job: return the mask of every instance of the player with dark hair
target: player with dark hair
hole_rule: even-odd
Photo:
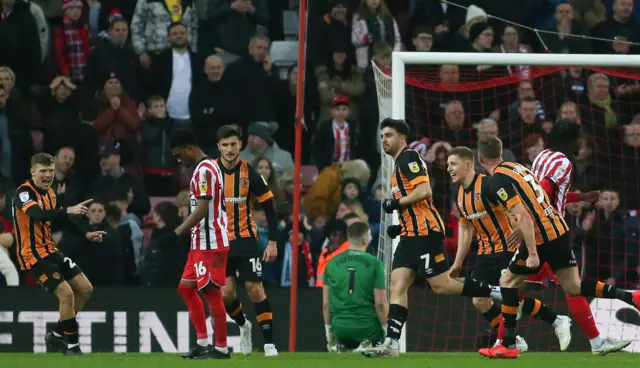
[[[506,210],[495,198],[489,187],[490,177],[475,172],[473,151],[466,147],[457,147],[449,152],[448,163],[448,171],[454,184],[460,184],[456,202],[460,215],[457,253],[449,274],[453,278],[458,277],[472,241],[474,230],[478,244],[478,254],[475,260],[471,277],[476,280],[494,285],[498,284],[502,274],[506,269],[518,246],[518,242],[513,235],[513,231]],[[523,312],[552,325],[558,338],[561,352],[566,350],[571,340],[570,319],[566,316],[559,316],[534,297],[521,298]],[[473,303],[476,308],[488,321],[492,327],[500,327],[496,343],[500,343],[504,336],[504,325],[500,326],[502,321],[500,308],[495,305],[491,298],[473,298]],[[528,346],[522,337],[516,335],[516,345],[520,352],[528,351]]]
[[[185,221],[171,233],[176,241],[178,237],[190,232],[190,250],[178,290],[186,304],[197,335],[197,344],[188,353],[181,355],[186,359],[229,359],[230,355],[227,346],[227,331],[226,316],[221,289],[225,284],[225,271],[229,242],[227,231],[227,215],[223,206],[224,194],[224,181],[222,173],[216,162],[208,157],[201,151],[194,133],[188,129],[179,129],[172,134],[170,143],[173,155],[187,166],[195,168],[189,186],[189,214]],[[214,328],[215,346],[209,345],[204,308],[197,291],[201,292],[208,304]]]
[[[584,201],[593,203],[599,199],[600,191],[594,191],[583,193],[570,192],[572,177],[572,163],[582,144],[583,139],[581,126],[578,122],[570,120],[561,120],[555,123],[547,138],[547,149],[543,150],[534,160],[531,170],[538,180],[545,192],[560,215],[564,216],[566,203],[571,203]],[[616,340],[609,338],[602,338],[594,320],[589,304],[583,296],[574,297],[566,295],[567,304],[570,311],[589,339],[593,353],[603,355],[621,350],[633,342],[628,340]],[[555,276],[548,267],[543,267],[538,273],[527,280],[543,281],[546,277],[557,282]]]
[[[381,343],[384,338],[386,319],[388,311],[384,265],[380,259],[366,252],[371,236],[369,225],[365,222],[360,221],[352,224],[347,228],[348,250],[334,257],[328,264],[325,270],[325,276],[323,290],[323,313],[329,351],[353,350],[361,346]]]
[[[505,337],[502,344],[489,349],[481,349],[480,354],[492,358],[517,358],[519,354],[515,342],[518,306],[518,289],[528,276],[537,273],[545,262],[549,263],[565,293],[570,296],[588,296],[609,299],[618,299],[640,309],[640,290],[631,293],[598,281],[580,280],[577,270],[575,256],[571,248],[568,225],[551,202],[538,180],[529,169],[519,164],[502,161],[502,143],[499,138],[491,137],[479,142],[478,155],[482,167],[491,175],[490,189],[502,205],[516,216],[517,232],[521,233],[525,244],[520,246],[511,260],[507,270],[500,280],[502,299],[502,311],[505,328]]]
[[[239,326],[241,335],[240,344],[242,353],[248,356],[252,351],[251,323],[245,317],[242,306],[236,295],[236,279],[243,281],[250,300],[254,303],[257,322],[261,327],[264,339],[264,348],[265,356],[277,356],[278,352],[273,342],[273,326],[272,319],[273,313],[262,283],[262,261],[273,262],[277,256],[278,219],[273,195],[265,179],[247,162],[239,159],[242,146],[242,131],[238,125],[225,125],[217,130],[217,145],[221,155],[216,161],[221,169],[225,184],[224,199],[228,221],[228,229],[230,245],[226,269],[226,286],[222,289],[227,313]],[[267,219],[268,235],[268,243],[264,252],[260,251],[257,240],[258,231],[252,216],[252,205],[257,202],[261,205]]]
[[[394,253],[390,287],[390,303],[387,324],[387,336],[383,344],[364,350],[363,355],[371,357],[399,357],[399,338],[408,314],[408,291],[416,276],[425,277],[436,294],[461,295],[472,297],[489,297],[493,289],[488,285],[467,277],[463,283],[450,278],[448,272],[449,268],[444,249],[444,238],[445,226],[439,214],[432,203],[432,192],[425,163],[417,152],[407,148],[407,137],[410,129],[403,120],[386,119],[381,122],[382,147],[385,153],[394,158],[395,163],[391,181],[391,198],[384,201],[382,206],[386,213],[398,212],[400,225],[389,226],[386,233],[393,238],[400,235],[401,239]]]
[[[70,207],[64,207],[57,200],[56,194],[51,187],[54,179],[54,157],[45,153],[38,153],[31,158],[31,178],[17,188],[13,200],[13,225],[17,259],[20,269],[39,282],[44,289],[55,294],[59,302],[60,319],[56,327],[44,336],[48,349],[56,349],[68,355],[82,355],[79,345],[77,314],[84,306],[92,293],[93,287],[76,263],[57,250],[51,234],[51,225],[53,221],[66,230],[81,234],[89,241],[101,242],[106,232],[102,231],[87,232],[70,219],[70,215],[85,215],[91,199]]]

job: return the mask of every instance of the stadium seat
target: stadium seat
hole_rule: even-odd
[[[164,202],[170,202],[175,203],[175,197],[150,197],[151,210],[148,214],[144,216],[143,221],[143,227],[148,228],[153,227],[153,215],[155,206],[159,203]]]
[[[277,68],[281,79],[287,79],[287,72],[289,67],[296,64],[298,59],[298,41],[275,41],[271,43],[270,56],[274,66]]]
[[[298,34],[298,24],[299,20],[298,13],[292,10],[288,10],[283,12],[283,25],[285,40],[293,41],[297,40]]]
[[[317,167],[312,165],[303,165],[300,169],[301,180],[302,190],[306,193],[313,183],[317,178],[319,173]]]
[[[43,135],[42,131],[37,129],[33,129],[32,131],[31,129],[31,136],[35,152],[43,152],[44,149],[43,144]]]

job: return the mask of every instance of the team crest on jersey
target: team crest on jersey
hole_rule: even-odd
[[[246,178],[241,178],[240,181],[240,185],[244,187],[244,186],[248,186],[249,184],[249,180]]]
[[[19,198],[22,203],[24,204],[30,201],[29,193],[27,192],[23,192],[19,194]]]
[[[504,201],[506,201],[508,199],[508,195],[505,190],[506,189],[502,188],[497,192],[498,197]]]
[[[412,162],[408,164],[409,168],[412,173],[418,173],[420,169],[418,163],[416,162]]]
[[[60,279],[60,274],[57,272],[53,273],[54,280],[55,279]]]
[[[476,201],[479,201],[481,198],[481,194],[479,193],[475,193],[475,196],[474,197]]]
[[[206,193],[208,190],[208,183],[206,181],[203,181],[199,182],[199,189],[201,193]]]

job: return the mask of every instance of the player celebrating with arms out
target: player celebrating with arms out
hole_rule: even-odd
[[[363,347],[373,344],[380,344],[384,338],[384,331],[388,310],[384,265],[380,259],[366,252],[371,236],[370,229],[367,223],[359,221],[350,225],[347,229],[347,238],[349,242],[349,249],[333,258],[328,264],[325,270],[323,292],[323,313],[328,343],[327,347],[329,351],[354,350],[362,344]]]
[[[180,236],[190,231],[190,251],[178,289],[179,293],[185,302],[197,335],[197,344],[187,353],[182,356],[186,359],[229,359],[230,355],[227,346],[227,331],[226,316],[221,289],[225,284],[225,271],[229,241],[227,230],[227,218],[223,204],[223,190],[224,183],[221,171],[216,162],[207,157],[198,146],[197,139],[190,129],[178,129],[171,136],[171,149],[174,156],[188,167],[195,167],[189,186],[189,215],[181,225],[174,230],[175,241]],[[215,347],[209,345],[204,306],[197,291],[201,291],[208,304],[214,327]]]
[[[531,170],[535,175],[560,216],[564,216],[566,203],[586,201],[591,202],[597,201],[599,197],[599,190],[586,193],[570,193],[572,176],[572,161],[575,155],[580,149],[582,142],[582,128],[580,124],[574,121],[562,120],[555,123],[547,138],[548,148],[542,151],[535,159],[532,164]],[[594,320],[589,304],[583,296],[566,296],[567,307],[589,339],[593,353],[601,355],[619,351],[630,345],[632,341],[626,340],[616,340],[609,338],[602,338]],[[528,279],[540,281],[547,277],[558,283],[556,278],[548,267],[543,267],[539,273]]]
[[[502,274],[508,266],[509,262],[518,246],[517,240],[513,235],[513,231],[505,208],[497,201],[489,187],[490,178],[474,171],[474,158],[472,150],[466,147],[457,147],[450,151],[448,159],[448,171],[454,184],[460,184],[456,202],[460,215],[457,255],[449,273],[452,278],[458,277],[471,244],[474,230],[479,244],[478,252],[471,276],[473,279],[494,285],[498,284]],[[566,350],[571,340],[570,319],[566,316],[559,316],[535,298],[522,298],[522,308],[523,312],[546,322],[552,325],[559,340],[561,352]],[[473,303],[476,308],[489,322],[492,327],[497,327],[501,322],[501,311],[493,302],[491,298],[474,298]],[[516,342],[519,352],[527,351],[528,346],[522,337],[516,335]],[[504,338],[504,328],[500,328],[497,339],[498,343]],[[520,208],[513,211],[517,213],[527,210]]]
[[[53,220],[66,230],[83,234],[88,241],[101,242],[104,231],[86,232],[70,220],[69,215],[84,215],[91,200],[87,200],[77,205],[65,208],[57,200],[55,191],[51,187],[54,177],[54,157],[45,153],[38,153],[31,158],[31,178],[17,188],[12,205],[14,236],[16,240],[17,261],[20,269],[39,282],[44,289],[55,294],[59,302],[60,319],[55,329],[44,336],[48,348],[61,351],[66,355],[83,355],[79,345],[77,314],[86,304],[94,288],[75,262],[56,249],[51,233],[51,224]]]
[[[438,294],[461,295],[472,297],[489,297],[493,291],[489,285],[478,282],[471,278],[466,278],[464,283],[450,278],[448,274],[449,269],[444,250],[444,224],[431,199],[432,192],[425,164],[417,152],[407,148],[407,137],[409,133],[409,127],[404,121],[386,118],[381,124],[381,133],[382,147],[385,153],[393,157],[395,161],[391,182],[393,199],[388,199],[383,202],[383,208],[387,214],[397,210],[401,225],[392,225],[387,230],[387,234],[393,238],[400,235],[401,239],[394,253],[390,286],[390,303],[387,324],[387,336],[383,344],[364,350],[363,355],[370,357],[399,357],[399,338],[408,314],[408,291],[417,274],[426,278],[434,292]]]
[[[478,154],[481,166],[491,174],[490,188],[496,195],[501,204],[516,215],[518,224],[518,231],[522,232],[526,246],[520,246],[511,260],[507,270],[500,280],[502,299],[502,310],[505,328],[505,337],[502,344],[489,349],[481,349],[480,354],[492,358],[517,358],[519,353],[515,344],[518,304],[518,289],[528,276],[537,273],[545,262],[549,263],[565,293],[570,296],[588,296],[609,299],[618,299],[640,309],[640,290],[631,293],[597,281],[580,280],[577,270],[576,260],[571,247],[567,223],[551,203],[546,193],[534,175],[523,165],[502,161],[502,143],[499,138],[491,137],[479,142]],[[521,212],[522,204],[526,209],[526,214]],[[535,231],[534,235],[528,228],[532,227]]]
[[[249,297],[255,306],[257,320],[263,330],[265,356],[278,356],[273,340],[272,311],[262,284],[262,261],[273,262],[277,256],[277,248],[278,220],[273,195],[263,177],[245,161],[239,158],[242,145],[242,132],[240,127],[235,125],[225,125],[217,130],[217,144],[222,156],[216,161],[221,169],[224,180],[224,199],[228,221],[228,231],[230,242],[230,249],[226,269],[226,286],[222,289],[227,313],[238,324],[241,334],[241,352],[246,355],[252,353],[251,323],[246,320],[242,307],[236,295],[236,277],[244,281]],[[268,244],[263,254],[259,249],[257,241],[258,231],[252,217],[252,206],[255,200],[260,203],[265,213],[268,225]]]

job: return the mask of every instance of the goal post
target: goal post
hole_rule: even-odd
[[[444,105],[452,100],[450,92],[472,93],[479,90],[492,92],[500,102],[492,104],[480,104],[484,110],[475,114],[467,114],[466,122],[478,123],[482,118],[488,118],[496,104],[498,109],[510,107],[518,100],[507,96],[507,92],[497,89],[508,85],[510,97],[515,86],[524,81],[542,85],[541,80],[573,67],[580,67],[609,76],[612,87],[616,77],[634,81],[639,86],[640,74],[632,68],[640,68],[640,55],[543,54],[523,53],[457,53],[435,52],[393,52],[391,70],[382,70],[372,61],[378,99],[379,121],[389,117],[408,121],[417,119],[415,115],[429,115],[434,106],[441,109],[436,120],[431,117],[425,118],[431,129],[422,129],[422,135],[426,138],[431,138],[424,132],[442,128],[438,124],[444,124]],[[419,323],[412,322],[408,329],[419,329],[417,342],[407,342],[407,323],[402,334],[401,351],[413,350],[428,351],[464,351],[474,340],[477,348],[480,334],[484,334],[486,322],[474,311],[470,300],[426,294],[420,295],[413,293],[416,300],[410,302],[410,313],[415,315]],[[484,74],[492,83],[477,82],[461,87],[437,89],[441,82],[432,74],[415,74],[412,68],[420,65],[497,66],[531,66],[534,71],[527,78],[513,75],[499,78],[489,72]],[[616,311],[623,307],[606,302],[600,302],[596,299],[590,302],[596,320],[603,336],[619,339],[638,339],[640,335],[640,326],[632,326],[625,322],[615,321]],[[382,211],[378,255],[383,260],[389,282],[393,255],[399,239],[389,239],[386,235],[386,226],[399,223],[397,214],[387,215]],[[381,150],[379,138],[377,144],[381,157],[380,173],[383,185],[383,198],[389,198],[393,160]],[[537,335],[542,343],[548,344],[549,334],[535,322],[521,324],[523,329]],[[545,302],[566,310],[564,296],[557,288],[549,292],[553,299]],[[544,96],[537,96],[543,105],[549,100],[569,101],[566,95],[553,91]],[[618,114],[619,126],[630,123],[638,112]],[[607,159],[611,162],[619,159],[620,152],[609,151]],[[631,352],[640,352],[640,342],[625,350]],[[558,114],[561,103],[553,102],[553,115]],[[420,95],[407,97],[407,93],[414,93],[408,87],[420,90]],[[435,325],[449,324],[448,328],[440,329]],[[468,144],[472,145],[475,141],[475,132]],[[434,97],[426,92],[432,92],[443,96]],[[596,137],[602,141],[609,137]],[[422,310],[414,307],[423,304]],[[419,100],[420,106],[412,106]],[[441,213],[444,219],[449,213]],[[423,102],[431,97],[434,101]],[[525,133],[517,132],[518,138]],[[463,325],[474,325],[470,329]],[[441,333],[447,336],[434,336]],[[487,105],[493,106],[490,111]],[[442,344],[436,339],[442,339]]]

